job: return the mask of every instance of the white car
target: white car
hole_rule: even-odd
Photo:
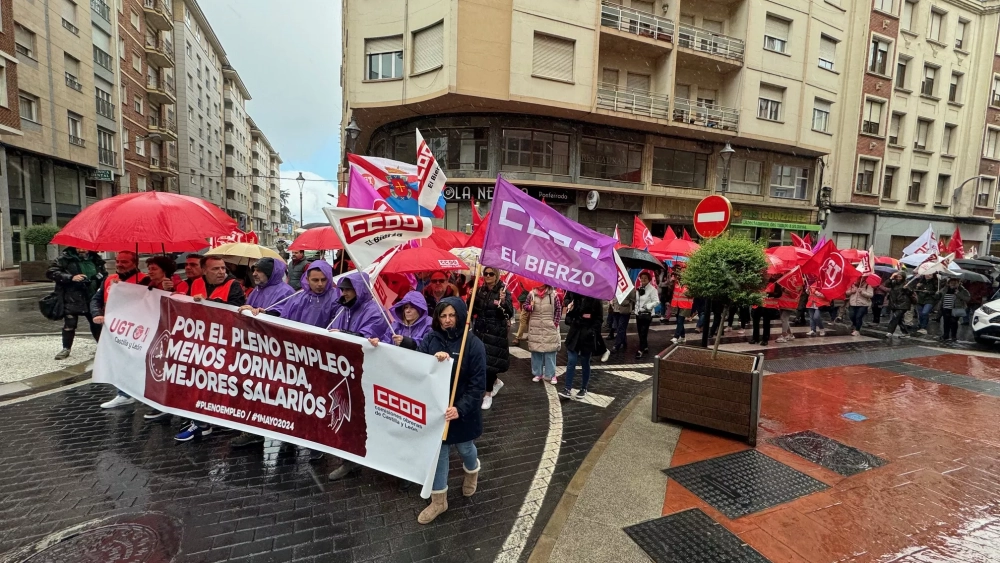
[[[1000,293],[995,295],[993,300],[986,303],[974,313],[971,321],[971,325],[975,339],[978,343],[983,344],[1000,342]]]

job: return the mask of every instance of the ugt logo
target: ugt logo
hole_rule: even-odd
[[[840,254],[833,254],[828,257],[826,262],[820,270],[820,274],[823,288],[828,289],[836,287],[841,284],[845,268],[844,259]]]

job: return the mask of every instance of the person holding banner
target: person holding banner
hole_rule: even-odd
[[[391,326],[392,332],[386,336],[391,337],[391,342],[395,345],[411,349],[417,349],[431,329],[432,320],[427,310],[426,302],[422,294],[416,291],[408,291],[392,308],[393,317],[397,319]],[[369,338],[370,343],[374,346],[378,346],[380,340],[376,338]]]
[[[288,284],[283,281],[287,268],[285,263],[273,258],[261,258],[251,268],[254,288],[247,298],[247,306],[266,309],[272,306],[295,293],[294,289]]]
[[[146,259],[147,270],[150,280],[149,287],[152,288],[170,292],[176,292],[186,294],[188,288],[188,284],[175,275],[177,266],[175,260],[163,255],[156,255]]]
[[[506,291],[504,284],[499,282],[499,273],[496,268],[485,266],[483,272],[484,285],[478,289],[473,306],[473,329],[477,337],[481,339],[486,349],[487,359],[487,378],[486,387],[487,391],[482,400],[482,410],[488,410],[492,405],[492,399],[505,384],[496,376],[509,370],[509,348],[508,337],[509,321],[514,312],[510,295]]]
[[[341,306],[328,327],[332,331],[338,331],[350,333],[369,339],[374,338],[384,341],[388,340],[387,335],[391,334],[390,327],[378,301],[374,299],[368,285],[368,274],[355,271],[340,279],[338,286],[341,296],[338,302]],[[310,270],[315,266],[311,265]]]
[[[601,331],[604,307],[600,300],[571,292],[566,292],[566,318],[569,328],[566,339],[567,361],[564,390],[559,393],[560,398],[573,399],[572,386],[577,362],[580,361],[582,377],[581,387],[574,398],[581,399],[586,396],[591,370],[591,356],[599,348],[598,340],[602,336]]]
[[[317,261],[310,265],[309,269],[302,274],[301,282],[306,288],[295,293],[290,297],[263,308],[255,308],[248,305],[240,308],[241,311],[248,310],[255,315],[263,313],[301,323],[322,328],[326,328],[340,307],[338,301],[341,295],[334,284],[332,267],[324,261]]]

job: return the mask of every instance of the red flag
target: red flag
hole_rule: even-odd
[[[776,281],[777,284],[787,291],[796,295],[801,295],[807,283],[800,266],[797,266]]]
[[[470,199],[471,205],[472,224],[473,232],[480,227],[478,226],[482,223],[483,219],[480,215],[474,199]]]
[[[620,241],[620,236],[619,231],[617,223],[614,231],[613,236],[613,237],[617,242],[614,247],[615,249],[627,247],[623,244]]]
[[[653,237],[649,230],[638,216],[635,216],[634,221],[633,235],[632,248],[645,249],[660,241],[655,237]]]
[[[485,240],[486,231],[487,231],[489,223],[489,217],[490,213],[488,212],[482,219],[478,226],[474,230],[467,242],[467,247],[471,247],[482,248]]]
[[[343,193],[338,196],[337,206],[342,208],[349,207],[349,198],[347,193]]]
[[[947,246],[946,252],[942,252],[943,255],[954,253],[956,258],[960,259],[964,259],[964,253],[963,242],[959,228],[956,228]]]
[[[815,288],[828,300],[841,299],[846,295],[846,291],[860,279],[862,275],[837,249],[833,241],[827,241],[801,269],[806,274],[815,278]]]
[[[811,234],[807,233],[804,239],[804,243],[808,246],[806,248],[811,251],[812,245],[813,243],[811,239]]]
[[[943,256],[949,254],[948,249],[948,245],[944,241],[939,239],[938,242],[938,255]]]
[[[672,228],[668,225],[665,230],[665,234],[662,240],[668,242],[673,241],[671,240],[676,240],[677,237],[675,233]]]
[[[790,233],[793,246],[805,249],[806,250],[811,250],[811,244],[794,233]]]
[[[682,235],[683,240],[687,241],[691,241],[693,242],[686,228],[684,228],[683,231],[683,237]]]

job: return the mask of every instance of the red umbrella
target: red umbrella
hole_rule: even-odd
[[[780,258],[771,254],[766,254],[766,258],[768,262],[767,274],[772,274],[783,273],[791,269],[793,266],[787,263]]]
[[[125,194],[102,200],[83,209],[53,239],[51,243],[97,251],[131,250],[154,253],[173,251],[181,252],[198,250],[208,246],[205,239],[230,234],[238,224],[217,206],[202,199],[171,193],[153,191]]]
[[[309,229],[298,235],[288,248],[289,251],[308,250],[341,250],[343,246],[334,229],[330,226],[324,226]]]
[[[431,236],[422,243],[425,245],[430,245],[447,251],[456,248],[462,248],[466,247],[469,239],[469,235],[456,231],[452,231],[442,228],[434,227]]]
[[[383,274],[392,273],[401,274],[443,270],[448,271],[457,271],[470,269],[463,261],[449,251],[438,248],[434,246],[427,245],[413,248],[406,248],[399,251],[392,257],[382,270]]]
[[[701,247],[696,243],[678,238],[673,240],[664,240],[648,248],[647,251],[651,254],[660,259],[671,259],[676,256],[689,256]]]
[[[793,246],[780,246],[767,249],[766,254],[776,257],[787,263],[792,267],[803,264],[813,256],[813,253],[805,249]]]
[[[867,251],[864,251],[852,248],[838,250],[840,254],[847,260],[852,263],[859,262],[864,259],[867,255]]]
[[[875,265],[887,265],[898,269],[899,265],[899,260],[886,256],[876,256],[875,261]]]

